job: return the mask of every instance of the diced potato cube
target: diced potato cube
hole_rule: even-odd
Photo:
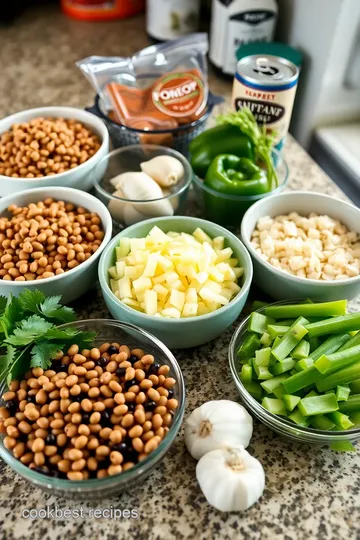
[[[130,241],[131,251],[136,251],[140,250],[141,251],[146,250],[146,239],[144,238],[131,238]]]
[[[159,243],[167,243],[172,239],[166,235],[159,227],[155,226],[151,230],[148,235],[151,238],[155,240]]]
[[[227,288],[228,288],[236,294],[241,290],[241,288],[237,283],[230,281],[225,281],[223,284],[224,287]]]
[[[244,268],[239,267],[235,267],[234,269],[233,267],[233,271],[237,279],[241,277],[242,276],[244,272]]]
[[[215,237],[213,240],[213,246],[215,250],[220,251],[224,248],[224,241],[225,241],[224,237],[220,236],[219,237]]]
[[[197,303],[198,301],[198,297],[197,292],[195,288],[189,287],[186,293],[186,302],[189,303]]]
[[[234,268],[235,266],[236,268],[239,264],[239,262],[237,258],[231,258],[227,260],[227,262],[230,266]]]
[[[110,279],[110,287],[113,293],[115,294],[115,293],[118,289],[118,281],[113,279]]]
[[[198,283],[203,284],[208,280],[209,276],[210,275],[206,272],[199,272],[196,276],[196,281],[197,279]]]
[[[210,279],[206,281],[203,286],[210,289],[215,292],[215,293],[220,294],[222,289],[222,285]]]
[[[161,269],[165,271],[170,269],[174,266],[173,265],[172,261],[161,255],[159,256],[158,257],[158,264]]]
[[[214,292],[214,291],[207,287],[203,287],[199,292],[200,297],[205,301],[208,302],[219,303],[217,304],[225,305],[229,303],[229,300],[223,296]]]
[[[161,313],[163,316],[171,318],[180,318],[181,316],[181,312],[177,309],[173,307],[171,309],[171,307],[162,310]]]
[[[152,288],[152,283],[150,278],[142,276],[137,279],[133,281],[133,286],[136,292],[137,291],[144,291]]]
[[[197,228],[194,232],[193,235],[198,241],[202,243],[206,242],[210,244],[210,245],[212,244],[212,240],[201,228]]]
[[[171,288],[174,289],[185,292],[183,291],[187,290],[186,289],[180,279],[178,279],[171,284]]]
[[[121,300],[124,304],[137,310],[140,311],[141,309],[140,303],[132,298],[125,298]]]
[[[155,276],[158,262],[158,258],[156,254],[150,254],[147,260],[147,261],[143,274],[145,276],[151,277]]]
[[[170,294],[169,303],[180,311],[183,309],[185,301],[185,293],[175,289],[172,289]]]
[[[181,235],[181,240],[186,244],[191,244],[197,246],[198,244],[198,242],[196,238],[194,238],[194,236],[187,233],[182,232]],[[179,240],[180,242],[180,239]]]
[[[209,257],[212,262],[214,262],[216,261],[218,256],[215,251],[209,243],[205,242],[204,241],[203,246],[205,252]]]
[[[131,239],[124,237],[120,239],[120,240],[118,248],[116,248],[116,258],[119,259],[123,257],[125,257],[129,254],[131,247],[130,241]]]
[[[126,265],[125,261],[117,261],[115,267],[116,265],[116,271],[118,278],[122,278],[124,275],[124,270],[126,266]]]
[[[116,267],[114,266],[113,266],[108,269],[108,272],[111,278],[115,279],[119,279],[118,278],[116,271]]]
[[[144,307],[145,311],[148,315],[154,315],[157,311],[157,295],[156,291],[152,290],[146,290],[145,293],[144,299],[145,309]]]
[[[173,271],[169,271],[164,274],[165,279],[168,284],[171,285],[178,280],[178,275],[177,273]]]
[[[198,305],[197,315],[203,315],[209,313],[210,311],[206,304],[203,302],[199,302]]]
[[[153,290],[157,292],[158,296],[158,300],[160,300],[162,298],[164,298],[165,299],[168,295],[170,291],[165,287],[159,283],[154,285]]]
[[[171,238],[176,238],[180,236],[180,233],[173,231],[171,231],[167,233],[167,236]]]
[[[118,283],[118,288],[120,296],[121,299],[126,298],[131,298],[132,296],[131,285],[131,281],[129,277],[125,276],[119,280]]]
[[[139,266],[126,266],[124,270],[124,275],[128,277],[132,280],[136,280],[137,278],[141,276],[142,272],[141,273],[141,267],[139,272]]]
[[[229,247],[223,249],[218,252],[217,262],[220,262],[225,261],[228,259],[230,259],[233,253],[232,249]]]
[[[182,316],[185,317],[192,317],[197,315],[198,309],[198,304],[196,303],[185,303],[182,312]]]
[[[216,266],[211,266],[209,269],[209,277],[215,281],[219,283],[223,282],[224,280],[224,274],[221,272],[219,270]]]

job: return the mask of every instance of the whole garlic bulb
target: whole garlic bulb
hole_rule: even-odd
[[[265,476],[263,468],[260,462],[249,454],[244,448],[225,448],[214,450],[204,455],[197,464],[196,469],[196,474],[199,485],[208,503],[217,509],[224,512],[239,511],[245,510],[254,504],[262,495],[265,485]]]
[[[228,400],[218,400],[205,403],[193,411],[187,419],[185,423],[185,442],[188,450],[193,457],[198,460],[208,452],[227,446],[234,447],[242,446],[247,447],[251,439],[253,428],[253,422],[251,417],[243,406],[235,402]]]
[[[142,171],[151,177],[162,187],[170,187],[177,184],[184,175],[185,171],[181,161],[169,155],[160,155],[140,164]]]

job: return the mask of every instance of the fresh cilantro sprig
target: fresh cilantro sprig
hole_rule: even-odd
[[[87,348],[93,341],[95,333],[82,331],[76,328],[62,328],[57,325],[74,321],[76,317],[73,309],[60,304],[61,296],[54,296],[46,297],[41,291],[25,289],[16,299],[11,294],[8,298],[0,297],[0,381],[7,379],[8,384],[11,380],[22,376],[29,368],[38,367],[47,369],[59,351],[75,343],[81,348]]]

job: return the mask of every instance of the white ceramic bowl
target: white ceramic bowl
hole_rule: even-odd
[[[12,203],[21,206],[50,197],[67,202],[73,203],[99,215],[105,234],[104,238],[98,249],[90,258],[74,268],[62,274],[49,278],[31,281],[5,281],[0,278],[0,295],[7,297],[11,294],[16,297],[25,289],[38,289],[47,295],[62,295],[62,303],[69,303],[84,294],[97,280],[97,268],[100,255],[111,238],[112,230],[112,222],[110,214],[102,202],[92,195],[76,189],[60,187],[47,187],[33,189],[5,197],[0,199],[0,216],[6,215],[6,210]]]
[[[309,298],[320,301],[328,301],[342,299],[351,299],[360,294],[360,276],[350,278],[342,280],[329,282],[297,277],[276,268],[262,259],[251,244],[251,236],[259,218],[268,215],[272,217],[282,214],[288,214],[294,210],[301,215],[306,216],[313,212],[324,214],[341,221],[347,228],[360,234],[360,209],[351,204],[330,196],[311,192],[300,191],[275,195],[259,201],[249,208],[242,219],[241,230],[241,237],[252,258],[254,270],[254,280],[263,291],[273,298],[279,300],[286,300],[302,298]]]
[[[0,175],[0,196],[6,196],[13,193],[35,188],[49,186],[71,187],[87,191],[91,189],[96,179],[91,173],[93,169],[97,164],[109,151],[109,136],[108,131],[103,121],[93,114],[80,109],[69,107],[51,106],[31,109],[17,113],[0,120],[0,134],[8,131],[13,124],[25,122],[37,117],[51,117],[55,118],[59,117],[78,120],[93,132],[98,135],[101,141],[101,145],[98,151],[88,160],[75,168],[56,175],[48,176],[41,178],[16,178]],[[103,171],[98,169],[99,179],[102,175]]]

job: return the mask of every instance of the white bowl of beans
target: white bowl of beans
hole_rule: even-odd
[[[5,118],[0,121],[0,196],[6,196],[18,192],[38,187],[53,186],[72,187],[86,191],[91,189],[96,179],[91,173],[96,164],[109,152],[109,136],[108,131],[103,121],[93,114],[77,108],[52,106],[31,109],[14,114]],[[102,172],[98,167],[98,173],[100,177]]]
[[[62,326],[96,332],[92,347],[82,351],[76,344],[61,352],[48,369],[35,368],[18,380],[0,388],[0,456],[17,473],[34,485],[55,495],[84,500],[105,498],[141,485],[143,481],[164,458],[179,431],[184,414],[185,396],[184,380],[179,365],[170,350],[153,335],[133,325],[116,321],[99,319],[70,323]],[[168,467],[163,467],[159,472],[165,486]],[[176,451],[182,452],[181,440]]]
[[[0,199],[0,295],[7,297],[11,294],[17,297],[23,289],[38,289],[47,295],[62,295],[62,303],[71,302],[86,292],[97,281],[97,267],[100,254],[111,238],[112,230],[112,222],[110,214],[104,204],[92,195],[76,189],[60,187],[46,187],[33,189],[5,197]]]

